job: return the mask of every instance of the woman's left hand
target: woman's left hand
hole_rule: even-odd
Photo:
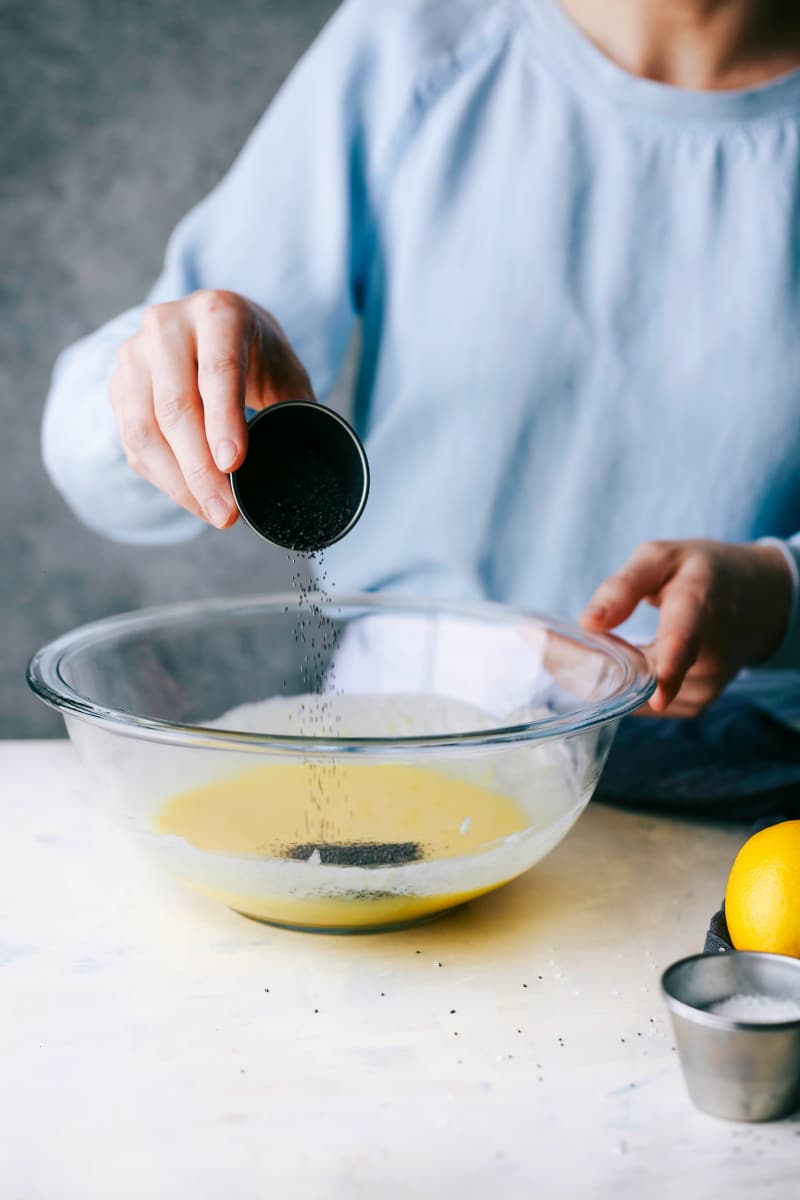
[[[700,539],[677,541],[651,541],[638,546],[624,567],[601,583],[580,619],[586,629],[609,632],[628,618],[642,600],[661,610],[655,642],[643,649],[659,684],[645,711],[661,715],[692,718],[713,701],[742,668],[763,662],[777,650],[786,631],[792,602],[792,577],[782,552],[774,546],[757,544],[739,545]]]

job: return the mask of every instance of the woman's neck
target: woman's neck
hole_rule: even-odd
[[[569,17],[602,52],[630,73],[676,86],[696,90],[722,90],[757,86],[800,66],[800,6],[783,0],[583,0],[559,0]]]

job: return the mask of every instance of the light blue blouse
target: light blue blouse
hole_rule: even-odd
[[[245,294],[278,315],[323,399],[337,376],[355,321],[364,323],[355,415],[372,467],[372,493],[362,522],[327,558],[339,589],[373,588],[500,599],[574,618],[602,578],[622,564],[639,541],[654,538],[781,539],[796,571],[800,553],[800,72],[745,92],[694,93],[632,77],[602,57],[551,0],[399,0],[391,4],[347,0],[288,80],[221,184],[178,225],[148,302],[175,298],[201,287],[227,288]],[[44,422],[44,458],[55,483],[85,523],[114,539],[153,544],[190,537],[200,524],[127,469],[105,394],[119,341],[137,329],[142,309],[134,309],[66,351],[57,364]],[[641,640],[652,635],[656,614],[644,605],[622,631]],[[800,631],[796,615],[778,664],[800,665]]]

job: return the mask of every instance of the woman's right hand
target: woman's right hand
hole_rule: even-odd
[[[144,311],[140,332],[120,345],[116,369],[110,384],[110,396],[125,453],[130,467],[185,508],[220,529],[234,524],[238,515],[227,475],[243,462],[248,439],[244,407],[259,410],[285,399],[314,399],[309,378],[274,316],[237,293],[205,289],[174,302],[153,305]]]

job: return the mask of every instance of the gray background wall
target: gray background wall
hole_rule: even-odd
[[[57,736],[64,732],[59,718],[29,695],[23,678],[26,659],[41,643],[81,622],[138,606],[205,595],[277,589],[290,581],[286,558],[241,528],[222,534],[210,532],[191,546],[158,551],[113,546],[83,529],[67,510],[45,476],[39,460],[39,423],[52,361],[63,346],[140,299],[158,271],[166,237],[178,218],[217,181],[286,74],[337,4],[334,0],[155,0],[110,4],[101,0],[0,0],[0,443],[0,737]]]

